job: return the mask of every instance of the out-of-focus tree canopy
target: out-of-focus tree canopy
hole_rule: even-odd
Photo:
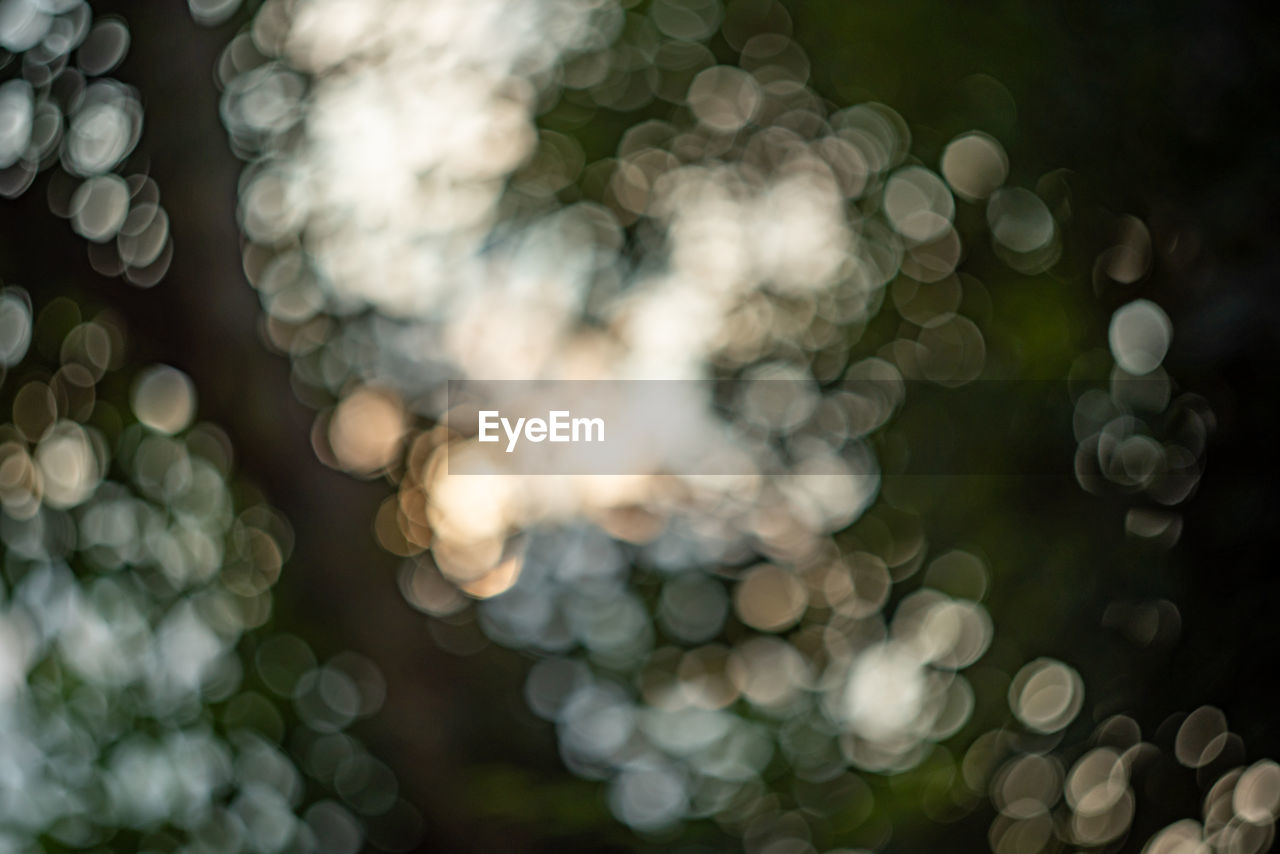
[[[173,4],[0,0],[0,549],[0,849],[196,851],[983,851],[1268,851],[1280,798],[1271,678],[1276,652],[1270,392],[1274,385],[1274,59],[1261,13],[1204,4],[499,0],[310,0]],[[719,485],[684,477],[450,479],[442,455],[470,446],[446,421],[446,379],[690,379],[721,396],[691,405],[728,423],[763,477]],[[789,396],[772,411],[751,386]]]

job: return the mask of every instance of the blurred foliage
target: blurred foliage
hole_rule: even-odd
[[[1229,437],[1207,464],[1208,487],[1177,522],[1188,541],[1170,550],[1178,531],[1135,537],[1130,492],[1086,494],[1075,479],[1070,399],[1058,411],[1015,398],[995,403],[1032,420],[1025,452],[1056,476],[927,478],[893,474],[892,463],[914,447],[948,444],[981,426],[993,393],[946,389],[919,395],[873,441],[887,471],[876,507],[835,538],[844,548],[874,548],[895,525],[917,525],[919,560],[959,548],[976,554],[990,570],[988,608],[998,631],[980,663],[968,671],[978,702],[952,753],[940,748],[904,774],[855,776],[826,803],[810,800],[780,761],[764,768],[762,801],[802,804],[816,850],[864,845],[889,850],[985,850],[997,809],[960,785],[956,761],[982,734],[1006,727],[1008,681],[1026,661],[1048,655],[1078,667],[1086,686],[1085,710],[1059,741],[1010,734],[1005,753],[1054,754],[1068,769],[1090,744],[1111,743],[1093,730],[1113,714],[1129,714],[1162,753],[1134,773],[1138,804],[1130,833],[1097,848],[1138,851],[1151,835],[1177,818],[1199,816],[1207,788],[1226,770],[1279,751],[1264,688],[1278,639],[1269,619],[1276,587],[1263,570],[1274,556],[1258,543],[1276,517],[1273,503],[1247,476],[1274,456],[1265,404],[1275,365],[1257,316],[1276,303],[1252,284],[1276,273],[1265,200],[1275,198],[1274,115],[1246,86],[1252,75],[1271,82],[1276,59],[1265,47],[1267,29],[1244,9],[1218,14],[1206,4],[952,4],[922,0],[853,3],[815,0],[788,6],[794,38],[807,55],[810,86],[832,105],[887,103],[909,123],[912,161],[936,167],[946,144],[960,133],[979,129],[997,138],[1009,154],[1009,185],[1034,189],[1061,226],[1061,256],[1046,268],[1018,273],[998,254],[979,204],[958,201],[955,222],[964,246],[962,313],[981,326],[988,376],[1005,380],[1108,379],[1108,322],[1120,304],[1151,297],[1169,312],[1176,333],[1168,364],[1176,390],[1203,393],[1212,405],[1187,404],[1207,422],[1210,407]],[[460,699],[455,768],[384,756],[410,789],[445,807],[423,807],[443,834],[514,833],[512,850],[737,850],[743,834],[751,850],[770,850],[744,823],[694,823],[683,831],[636,838],[614,823],[597,787],[564,774],[545,726],[535,723],[514,691],[524,665],[492,646],[466,616],[429,617],[435,640],[468,654],[466,670],[499,685]],[[685,118],[685,106],[654,97],[633,108],[604,108],[580,89],[541,106],[537,125],[576,141],[589,168],[556,192],[557,202],[609,201],[607,172],[589,167],[614,157],[628,130],[649,119]],[[1206,771],[1192,772],[1170,760],[1183,721],[1168,716],[1207,703],[1220,705],[1245,741],[1228,743]],[[899,278],[866,322],[846,329],[853,356],[883,354],[907,329]],[[1125,214],[1136,216],[1152,248],[1151,273],[1125,285],[1097,277],[1099,256],[1125,241]],[[254,5],[209,34],[183,30],[172,20],[124,8],[137,41],[224,43],[259,11]],[[0,273],[65,263],[29,255],[55,221],[6,215]],[[167,116],[150,107],[142,146],[159,152],[179,132],[181,99],[172,99]],[[322,621],[295,605],[280,622],[320,646],[334,643]],[[80,298],[93,273],[71,264],[39,286]],[[124,240],[110,259],[90,244],[94,269],[127,277],[134,245]],[[119,71],[150,105],[149,85],[166,73],[162,63],[132,68],[128,60]],[[706,43],[716,62],[737,63],[739,54],[718,29]],[[227,372],[223,353],[173,354],[205,362],[192,374]],[[907,571],[884,608],[889,614],[922,583]],[[344,515],[351,530],[366,531],[373,498],[361,494],[361,506]],[[657,576],[637,570],[634,583],[650,606],[659,599]],[[56,175],[33,186],[31,196],[65,197]],[[165,304],[202,322],[202,299]],[[626,36],[653,4],[628,4]],[[1223,850],[1262,851],[1257,841],[1227,837]],[[638,256],[646,247],[639,225],[628,230],[629,251]],[[97,175],[105,199],[128,179]],[[307,568],[294,566],[280,584],[304,586]],[[229,220],[233,203],[222,185],[217,215]],[[369,583],[392,585],[389,558]],[[161,335],[145,322],[131,324],[131,336]],[[17,78],[21,60],[9,57],[0,75]],[[286,472],[312,463],[308,450],[285,465]],[[94,223],[73,219],[73,227],[92,240]],[[174,155],[193,173],[201,167],[186,153]],[[123,402],[125,381],[102,397]],[[4,414],[17,385],[6,377]],[[996,850],[1034,850],[1034,839]],[[175,232],[187,214],[170,208]],[[421,673],[380,660],[383,670]],[[331,402],[294,382],[309,399]],[[268,356],[252,353],[246,371]],[[965,794],[958,804],[938,792]]]

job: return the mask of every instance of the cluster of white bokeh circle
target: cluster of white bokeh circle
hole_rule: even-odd
[[[0,47],[19,58],[20,74],[0,84],[0,197],[13,198],[27,191],[41,171],[57,164],[48,189],[49,208],[89,242],[89,257],[95,269],[104,275],[122,277],[141,288],[156,285],[168,270],[173,249],[168,220],[156,183],[143,173],[126,174],[143,129],[143,110],[137,91],[108,76],[126,58],[131,36],[125,22],[112,16],[95,21],[91,6],[82,0],[5,0],[0,5]]]
[[[321,664],[299,638],[262,629],[271,614],[271,590],[288,556],[293,534],[281,516],[262,502],[245,506],[233,497],[231,444],[216,426],[195,422],[197,402],[190,378],[167,365],[138,372],[124,401],[106,395],[123,360],[124,335],[109,317],[83,319],[74,303],[61,298],[35,312],[25,291],[0,289],[0,385],[12,416],[0,426],[0,539],[4,554],[0,592],[0,848],[19,851],[48,838],[77,849],[107,843],[122,833],[167,836],[203,850],[356,852],[366,839],[365,824],[395,824],[381,847],[400,851],[415,844],[415,813],[397,797],[395,775],[345,731],[351,723],[378,710],[384,690],[376,667],[348,652]],[[285,715],[297,716],[286,741]],[[52,364],[36,351],[58,354]]]
[[[909,378],[960,386],[981,373],[986,349],[979,326],[960,313],[958,205],[982,205],[997,252],[1020,271],[1046,270],[1060,252],[1057,222],[1037,194],[1005,185],[1009,162],[999,142],[983,132],[963,133],[946,146],[936,170],[912,158],[907,122],[881,103],[831,111],[806,84],[808,65],[780,5],[657,4],[641,15],[610,2],[365,3],[268,1],[220,62],[224,118],[234,146],[248,161],[240,192],[246,271],[262,299],[270,342],[290,355],[303,393],[334,404],[317,419],[316,447],[328,463],[364,475],[389,472],[398,485],[375,522],[382,543],[407,558],[401,584],[411,603],[445,622],[477,618],[490,639],[539,654],[528,684],[531,708],[556,723],[565,762],[581,775],[608,780],[613,812],[637,829],[659,830],[689,816],[726,816],[754,798],[764,767],[780,753],[799,774],[818,778],[849,766],[874,771],[907,770],[969,721],[975,697],[962,673],[991,642],[982,558],[959,552],[933,557],[927,579],[969,578],[955,590],[927,585],[884,614],[893,586],[927,561],[922,547],[892,565],[882,555],[837,547],[831,536],[861,517],[876,494],[877,470],[861,439],[894,415]],[[747,390],[733,415],[789,450],[791,464],[759,463],[772,477],[693,478],[662,470],[636,476],[519,478],[496,467],[490,476],[448,477],[444,453],[467,453],[467,439],[430,426],[446,418],[445,379],[709,379],[714,367],[780,383],[782,401]],[[673,118],[636,123],[606,160],[591,163],[572,136],[539,126],[538,114],[562,98],[604,112],[668,101]],[[850,368],[850,330],[874,316],[895,278],[894,302],[916,331]],[[1081,706],[1079,686],[1052,715],[1034,678],[1024,704],[1045,730],[1064,728]],[[739,65],[718,65],[702,43],[719,29],[740,53]],[[710,411],[710,388],[686,405]]]

